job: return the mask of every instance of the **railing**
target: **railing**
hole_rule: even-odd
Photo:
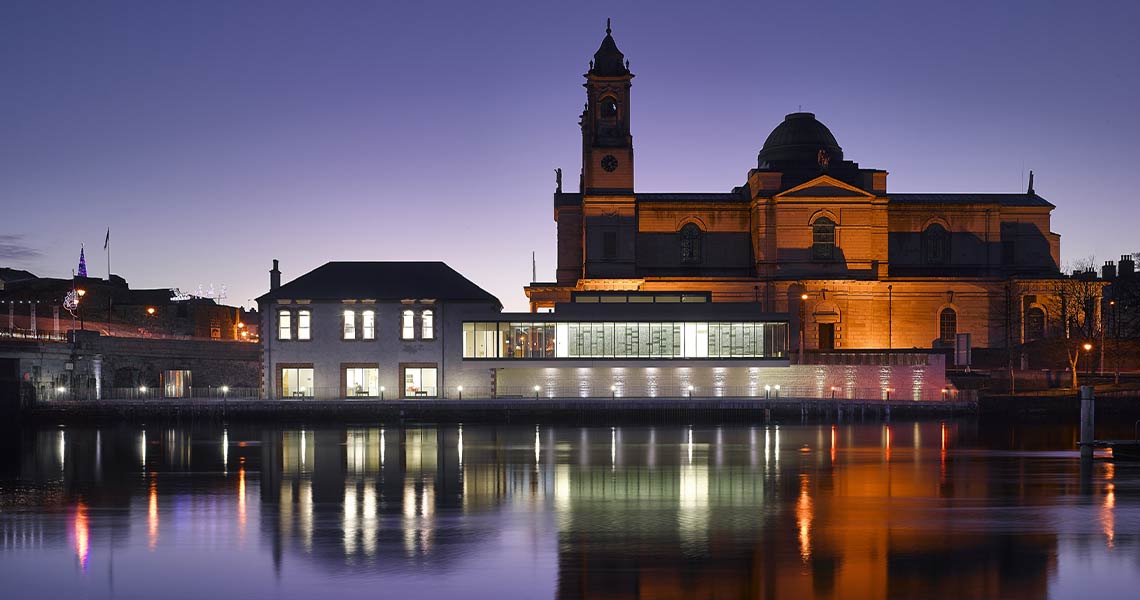
[[[37,329],[37,330],[14,328],[0,328],[0,339],[10,339],[24,341],[67,342],[67,337],[66,333],[58,333],[48,330]]]

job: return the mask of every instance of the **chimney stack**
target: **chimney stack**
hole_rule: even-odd
[[[1122,255],[1118,264],[1118,275],[1122,278],[1129,278],[1134,274],[1135,268],[1135,264],[1131,255]]]
[[[275,291],[281,286],[281,274],[279,270],[279,263],[278,259],[273,259],[273,266],[270,272],[270,291]]]
[[[1105,280],[1115,280],[1117,271],[1116,270],[1116,264],[1112,261],[1106,261],[1102,267],[1101,272],[1101,278]]]

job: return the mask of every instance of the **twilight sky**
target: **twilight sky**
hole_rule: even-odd
[[[726,191],[743,183],[769,130],[801,105],[830,127],[849,160],[889,171],[888,192],[1016,192],[1024,189],[1029,168],[1036,171],[1036,191],[1056,205],[1052,229],[1061,234],[1064,263],[1093,255],[1100,261],[1139,250],[1134,194],[1140,187],[1134,156],[1140,133],[1140,89],[1134,28],[1140,17],[1138,2],[660,2],[194,2],[176,1],[63,2],[45,1],[0,3],[0,263],[46,276],[69,276],[84,242],[92,275],[106,276],[103,233],[112,228],[112,267],[135,287],[228,286],[228,303],[243,304],[267,290],[270,260],[279,257],[286,282],[329,260],[444,260],[500,298],[508,309],[525,310],[531,251],[536,250],[539,280],[553,280],[555,245],[552,199],[554,167],[562,167],[573,190],[581,162],[578,117],[585,99],[582,76],[611,16],[615,38],[634,71],[632,118],[638,191]]]

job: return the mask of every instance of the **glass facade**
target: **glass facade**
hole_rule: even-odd
[[[624,359],[631,358],[690,359],[715,358],[785,358],[787,350],[787,324],[782,322],[480,322],[465,322],[463,326],[463,357],[503,359],[600,358]]]

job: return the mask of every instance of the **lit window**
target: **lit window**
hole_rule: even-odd
[[[819,261],[827,261],[834,260],[835,256],[835,230],[836,224],[825,216],[813,222],[813,234],[812,259]]]
[[[680,261],[684,264],[695,264],[701,262],[701,230],[695,223],[688,223],[681,228],[680,235]]]
[[[401,338],[407,340],[414,339],[414,314],[412,310],[406,310],[402,312],[401,323]]]
[[[287,310],[281,310],[278,314],[279,321],[278,324],[278,336],[279,340],[287,340],[291,339],[291,313]]]
[[[311,397],[314,395],[313,378],[313,370],[310,366],[309,368],[281,368],[281,393],[282,397]]]
[[[939,320],[940,334],[940,340],[946,342],[953,342],[956,337],[956,312],[952,309],[946,308],[941,311]]]
[[[356,339],[355,312],[351,310],[344,311],[343,339],[348,340],[352,340]]]
[[[379,395],[379,380],[378,376],[379,370],[376,368],[346,368],[345,371],[346,394],[350,397],[358,396],[373,397]]]
[[[367,310],[362,313],[362,335],[363,339],[368,340],[375,339],[375,312],[371,310]]]
[[[404,371],[404,378],[405,382],[404,393],[405,397],[435,397],[437,393],[436,383],[437,371],[436,367],[407,367]]]
[[[297,338],[300,340],[307,340],[311,339],[311,332],[310,328],[311,320],[311,314],[309,310],[300,310],[298,314]]]
[[[433,339],[434,335],[433,310],[424,310],[421,315],[422,319],[422,330],[421,335],[422,339]]]

